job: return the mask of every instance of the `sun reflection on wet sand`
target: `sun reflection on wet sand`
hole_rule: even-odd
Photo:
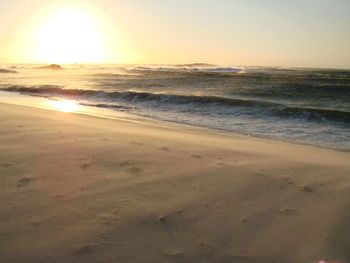
[[[76,112],[84,108],[75,101],[69,100],[48,100],[48,106],[53,109],[58,111],[67,112]]]

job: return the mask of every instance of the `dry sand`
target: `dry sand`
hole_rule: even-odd
[[[223,133],[177,125],[167,125],[104,119],[89,116],[0,104],[0,174],[1,178],[0,243],[0,263],[109,262],[160,262],[295,263],[310,263],[325,260],[350,263],[350,153],[341,152],[250,137]]]

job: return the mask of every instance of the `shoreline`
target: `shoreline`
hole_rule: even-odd
[[[221,262],[254,263],[269,262],[273,263],[318,262],[322,260],[344,262],[350,261],[348,219],[350,215],[348,204],[350,197],[350,153],[235,134],[228,134],[191,126],[187,129],[182,125],[165,125],[155,122],[133,122],[129,120],[112,120],[86,115],[68,113],[0,103],[0,162],[2,209],[0,216],[0,262],[92,262]]]
[[[116,110],[89,106],[83,106],[84,111],[76,112],[72,112],[69,114],[77,114],[112,120],[127,120],[133,122],[152,123],[157,126],[163,126],[173,128],[186,129],[211,134],[225,136],[241,136],[251,138],[263,139],[264,140],[281,142],[291,144],[300,145],[341,152],[350,152],[350,150],[319,145],[311,144],[313,143],[298,142],[286,139],[269,137],[270,136],[257,135],[253,135],[246,133],[241,133],[234,131],[191,124],[183,123],[174,121],[157,119],[153,118]],[[15,94],[15,98],[19,96],[23,97],[25,99],[21,103],[13,102],[14,98],[6,101],[2,100],[1,103],[17,106],[28,107],[36,109],[42,109],[52,111],[58,111],[47,106],[43,106],[48,99],[45,97],[33,97],[38,101],[30,101],[34,99],[27,95]],[[42,107],[35,106],[39,104]]]

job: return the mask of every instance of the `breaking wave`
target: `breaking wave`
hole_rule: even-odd
[[[237,109],[242,114],[254,114],[257,116],[287,118],[296,118],[319,122],[337,122],[350,123],[350,112],[331,109],[324,109],[304,107],[293,107],[271,102],[249,99],[244,99],[214,96],[179,95],[175,94],[168,94],[144,92],[122,91],[82,90],[84,89],[66,89],[59,86],[49,85],[29,87],[27,86],[10,85],[1,89],[12,92],[17,92],[40,96],[52,96],[69,98],[74,99],[83,99],[89,101],[89,103],[83,102],[84,105],[97,107],[108,108],[119,110],[125,110],[137,107],[138,103],[148,104],[152,107],[166,107],[170,105],[178,105],[180,107],[186,105],[189,110],[196,110],[200,109],[203,112],[211,112],[215,108],[217,112],[224,108],[226,115],[231,113],[237,115]],[[122,106],[117,103],[123,103],[127,105]]]

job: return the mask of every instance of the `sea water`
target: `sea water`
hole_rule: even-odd
[[[283,68],[218,66],[206,64],[187,64],[182,65],[66,65],[60,70],[39,69],[37,65],[1,65],[0,68],[13,70],[18,73],[0,73],[0,102],[2,94],[19,94],[33,98],[38,96],[55,99],[73,99],[86,107],[111,109],[116,112],[120,111],[164,121],[181,123],[244,134],[349,151],[350,147],[350,70]]]

